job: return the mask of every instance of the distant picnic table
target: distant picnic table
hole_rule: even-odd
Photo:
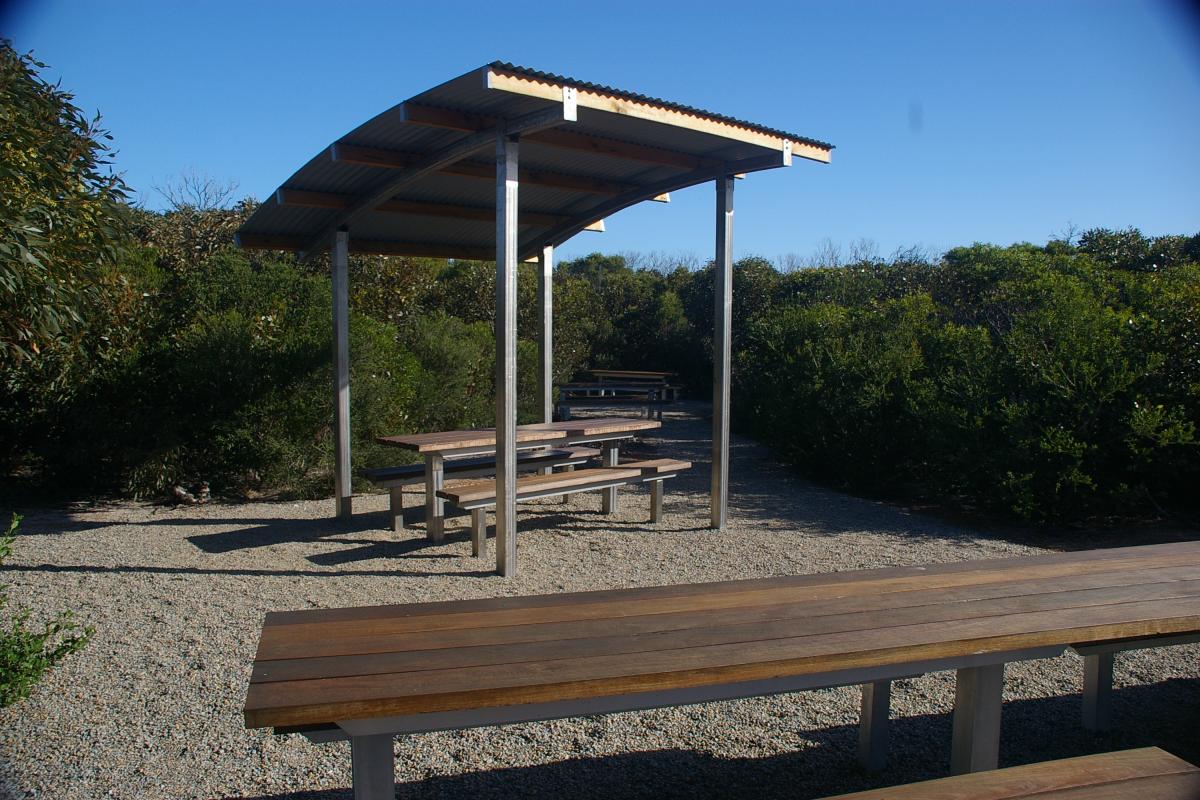
[[[668,382],[677,373],[640,370],[597,369],[587,371],[596,379],[592,381],[578,381],[559,385],[559,400],[557,404],[557,416],[563,419],[569,419],[571,406],[578,405],[621,404],[645,406],[647,420],[656,417],[662,420],[662,406],[677,401],[679,397],[680,387]]]
[[[424,456],[427,534],[431,540],[438,541],[444,538],[445,500],[437,494],[444,489],[446,459],[495,453],[496,447],[495,428],[473,429],[379,437],[380,444],[416,451]],[[620,441],[630,439],[640,432],[659,428],[662,422],[621,417],[605,417],[546,423],[537,423],[517,426],[516,437],[518,449],[561,448],[594,443],[600,446],[602,464],[607,467],[617,467]],[[616,508],[616,487],[604,490],[604,511],[609,512]]]

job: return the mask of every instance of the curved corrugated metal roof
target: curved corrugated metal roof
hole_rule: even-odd
[[[833,146],[820,141],[649,96],[496,61],[424,92],[372,118],[315,155],[262,204],[238,232],[241,247],[315,252],[326,248],[338,227],[349,227],[352,251],[492,259],[495,245],[494,143],[496,126],[526,127],[520,138],[520,254],[523,259],[546,245],[558,245],[592,223],[632,204],[724,175],[787,166],[793,155],[827,163]],[[563,119],[567,106],[575,105],[575,120]]]

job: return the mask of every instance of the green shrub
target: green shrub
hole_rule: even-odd
[[[29,629],[30,611],[23,609],[13,609],[8,606],[7,585],[0,585],[0,608],[9,618],[0,631],[0,707],[7,707],[27,696],[35,685],[46,672],[69,655],[83,648],[93,633],[92,627],[81,628],[74,620],[70,611],[63,612],[42,626],[40,631]],[[7,533],[0,535],[0,564],[10,555],[21,516],[13,515]]]

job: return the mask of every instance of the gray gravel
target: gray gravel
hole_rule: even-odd
[[[386,495],[357,497],[354,524],[339,526],[329,521],[330,501],[167,507],[129,503],[87,510],[31,510],[4,575],[15,601],[49,614],[69,607],[97,630],[90,646],[54,671],[28,699],[0,713],[0,795],[7,797],[215,798],[350,798],[349,748],[243,729],[241,709],[262,616],[274,610],[484,597],[742,578],[1038,553],[1037,547],[814,486],[780,468],[763,448],[734,436],[730,526],[720,535],[707,529],[708,425],[695,406],[668,413],[663,430],[632,447],[630,452],[688,457],[698,466],[668,486],[665,521],[647,525],[648,493],[623,491],[619,514],[601,516],[598,495],[575,495],[567,505],[547,502],[522,507],[518,578],[503,580],[490,573],[490,563],[470,559],[465,517],[449,521],[447,542],[433,547],[424,541],[418,508],[408,518],[419,526],[398,537],[385,529]],[[809,797],[942,776],[948,767],[953,674],[936,673],[895,685],[890,768],[877,775],[862,774],[855,762],[858,689],[846,688],[768,698],[396,739],[398,797],[502,798],[536,795],[591,797]],[[1081,662],[1075,656],[1009,666],[1000,759],[1006,765],[1154,744],[1200,763],[1200,646],[1125,653],[1116,663],[1115,731],[1098,735],[1079,728]]]

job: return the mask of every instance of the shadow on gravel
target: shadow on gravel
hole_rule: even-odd
[[[408,570],[398,569],[360,570],[320,570],[220,568],[169,567],[130,565],[126,566],[63,565],[39,564],[35,565],[6,566],[3,571],[57,573],[94,574],[177,574],[247,577],[319,577],[323,578],[352,576],[359,577],[436,577],[440,576],[459,577],[494,577],[495,569],[452,571]]]
[[[475,800],[510,800],[515,797],[613,798],[619,800],[650,798],[723,798],[736,797],[801,800],[943,777],[947,776],[950,753],[951,714],[929,714],[891,720],[890,766],[878,774],[865,773],[856,762],[857,725],[843,725],[796,733],[808,746],[805,750],[759,758],[718,758],[704,752],[687,749],[666,749],[562,760],[544,764],[434,776],[397,785],[397,798],[471,798]],[[1173,679],[1153,685],[1120,688],[1113,697],[1117,729],[1105,733],[1087,732],[1079,726],[1080,700],[1078,694],[1005,703],[1000,758],[1003,767],[1138,747],[1158,746],[1188,761],[1200,761],[1200,737],[1195,736],[1194,723],[1200,704],[1200,679]],[[243,800],[336,800],[353,796],[348,788],[275,795],[246,796]]]

